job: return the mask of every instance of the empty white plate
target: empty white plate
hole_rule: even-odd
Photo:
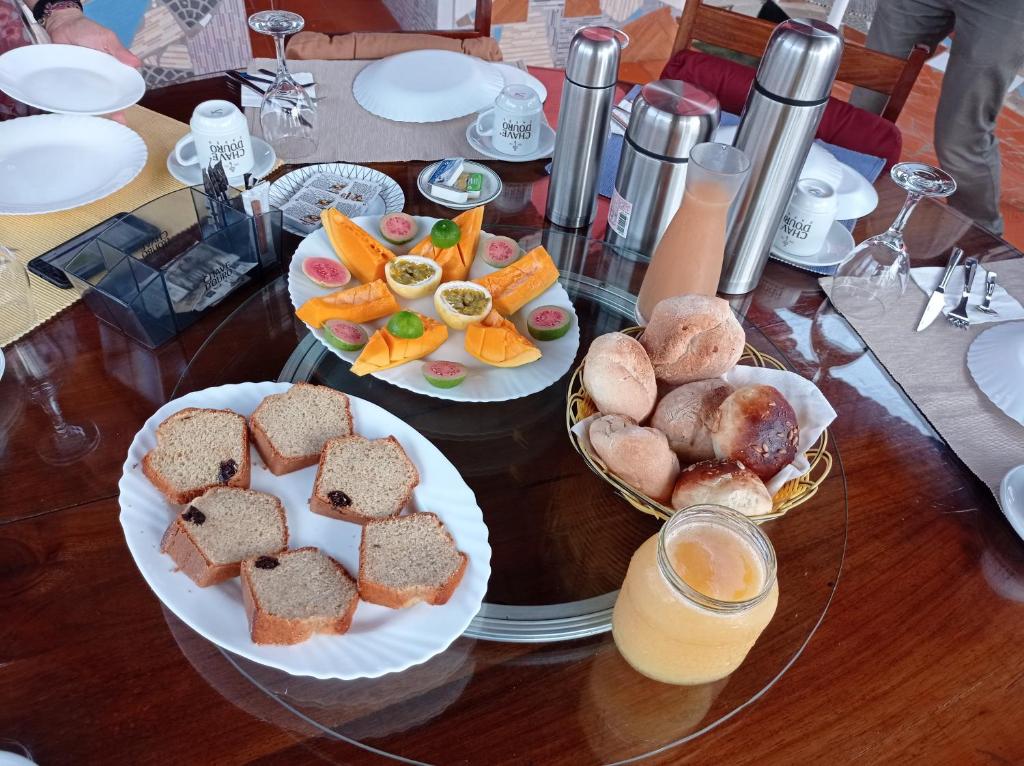
[[[967,353],[967,366],[977,385],[986,396],[1009,417],[1024,425],[1024,326],[1024,322],[1005,322],[980,333],[971,344]]]
[[[491,136],[480,135],[476,128],[476,122],[467,125],[466,135],[467,141],[473,149],[496,160],[511,162],[526,162],[551,157],[554,149],[556,135],[554,130],[544,122],[541,127],[538,147],[535,152],[525,155],[512,155],[501,152],[494,148]]]
[[[0,89],[16,100],[48,112],[82,115],[102,115],[122,110],[138,102],[145,93],[145,83],[140,73],[106,53],[75,45],[50,44],[18,47],[0,56]]]
[[[148,151],[142,138],[132,130],[111,120],[98,117],[57,114],[47,114],[20,118],[0,123],[0,179],[0,214],[39,214],[71,209],[103,198],[122,188],[136,177],[147,161]]]
[[[452,51],[418,50],[396,55],[370,63],[357,74],[352,87],[355,100],[368,111],[383,118],[403,122],[429,123],[461,117],[491,106],[505,84],[501,70],[477,58]]]

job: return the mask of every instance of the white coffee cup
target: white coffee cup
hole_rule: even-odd
[[[837,198],[833,187],[827,182],[809,178],[805,178],[798,181],[792,195],[789,205],[780,222],[772,248],[793,256],[812,256],[818,253],[824,244],[835,218],[837,209]]]
[[[199,104],[194,111],[190,123],[191,132],[178,141],[174,150],[175,157],[181,165],[200,165],[203,169],[222,161],[228,179],[238,179],[252,170],[254,162],[252,144],[247,122],[241,111],[231,102],[220,100],[211,100]],[[191,144],[191,151],[185,149]]]
[[[517,156],[525,156],[537,151],[543,122],[542,103],[536,91],[527,85],[514,84],[505,87],[497,97],[494,106],[480,113],[477,118],[476,127],[478,135],[491,137],[492,146],[497,152]]]

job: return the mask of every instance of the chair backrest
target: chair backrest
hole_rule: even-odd
[[[930,52],[926,45],[916,45],[906,60],[868,49],[864,45],[847,40],[836,80],[884,94],[889,97],[881,113],[882,117],[892,122],[896,121]],[[702,0],[685,0],[673,49],[673,55],[680,50],[691,47],[694,40],[760,59],[775,25],[771,22],[739,14],[722,8],[704,5]]]

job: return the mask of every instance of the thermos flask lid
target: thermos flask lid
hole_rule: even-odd
[[[838,69],[843,50],[843,40],[834,27],[823,21],[808,19],[790,19],[778,25],[770,37],[756,74],[756,87],[779,100],[793,101],[797,105],[809,105],[827,100]]]
[[[691,84],[676,80],[658,80],[644,86],[634,100],[626,134],[630,141],[641,149],[654,155],[671,159],[687,159],[691,148],[695,145],[709,140],[719,122],[719,103],[713,95]]]
[[[628,46],[629,38],[625,33],[615,28],[603,26],[585,26],[578,30],[571,41],[566,64],[565,75],[568,80],[583,87],[602,88],[614,85],[617,81],[620,52]]]

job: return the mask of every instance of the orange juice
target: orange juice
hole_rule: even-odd
[[[653,679],[674,684],[701,684],[724,678],[738,668],[774,614],[778,600],[775,556],[771,544],[758,527],[739,513],[713,506],[699,506],[674,515],[657,536],[652,536],[634,554],[615,606],[613,617],[613,636],[620,653],[636,670]]]

